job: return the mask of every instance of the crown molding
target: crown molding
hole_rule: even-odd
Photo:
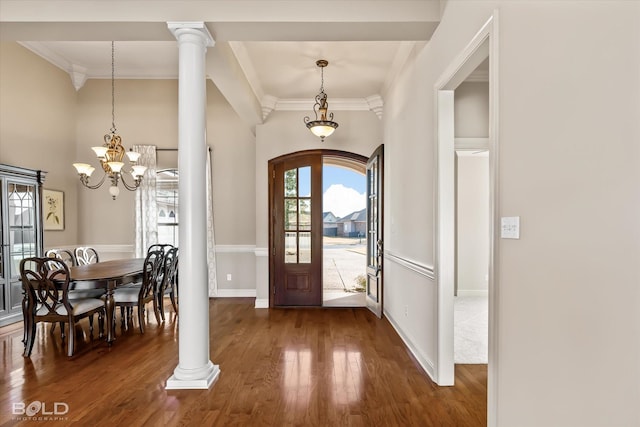
[[[376,94],[365,98],[370,110],[376,113],[376,114],[380,120],[382,119],[384,102],[381,96],[382,95]]]
[[[52,50],[42,43],[38,42],[28,42],[20,41],[19,44],[50,63],[69,74],[73,85],[76,91],[80,90],[84,85],[87,79],[111,79],[110,71],[107,73],[93,69],[83,67],[72,62]],[[136,69],[119,68],[116,79],[177,79],[177,73],[167,74],[162,73],[156,74],[146,74],[142,77]]]
[[[365,98],[333,98],[330,100],[331,110],[336,111],[373,111],[381,120],[383,112],[383,107],[384,103],[381,95],[376,94]],[[269,95],[265,95],[261,100],[262,114],[265,121],[272,111],[312,111],[315,99],[282,99]]]

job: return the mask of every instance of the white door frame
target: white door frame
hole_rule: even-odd
[[[454,385],[453,332],[453,310],[455,261],[455,192],[454,91],[480,63],[489,57],[489,145],[490,209],[489,295],[488,402],[488,426],[496,426],[497,402],[497,339],[498,321],[497,317],[498,283],[495,273],[498,259],[496,242],[498,195],[497,189],[498,175],[498,16],[497,9],[463,50],[450,64],[434,86],[436,109],[436,140],[435,251],[435,264],[437,295],[437,335],[436,380],[439,385]]]

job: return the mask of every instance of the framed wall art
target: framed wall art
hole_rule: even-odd
[[[49,231],[59,231],[64,230],[64,192],[55,190],[43,189],[43,216],[44,230]]]

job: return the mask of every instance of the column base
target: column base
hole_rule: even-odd
[[[182,369],[178,366],[175,370],[173,375],[167,380],[165,389],[169,390],[180,389],[209,389],[218,378],[220,373],[219,365],[214,365],[210,360],[204,370],[198,370],[198,372],[189,372]]]

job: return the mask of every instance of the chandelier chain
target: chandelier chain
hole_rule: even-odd
[[[112,41],[111,48],[111,80],[112,110],[112,125],[111,130],[110,128],[111,133],[116,133],[115,120],[115,50],[114,46],[116,42]]]
[[[321,83],[320,92],[323,93],[324,93],[324,82],[323,73],[324,67],[320,67],[321,71]]]

